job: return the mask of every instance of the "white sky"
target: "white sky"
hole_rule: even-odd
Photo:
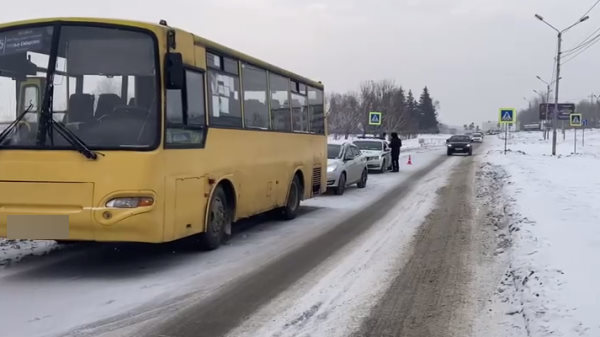
[[[441,121],[456,124],[496,119],[498,107],[524,107],[528,103],[523,99],[534,96],[533,89],[542,90],[546,87],[534,77],[538,75],[550,79],[556,45],[556,33],[532,16],[538,12],[559,29],[568,26],[589,9],[595,0],[307,0],[201,0],[197,1],[115,0],[90,1],[76,0],[32,0],[23,2],[11,1],[0,10],[0,22],[42,17],[75,16],[113,17],[155,22],[164,17],[171,26],[177,26],[311,78],[323,81],[328,91],[356,90],[362,80],[391,79],[419,95],[424,85],[429,86],[433,96],[441,102]],[[600,44],[596,44],[563,68],[560,94],[561,100],[578,100],[600,92],[596,74],[599,66]],[[565,34],[564,48],[572,47],[600,27],[600,5],[590,13],[591,19]]]

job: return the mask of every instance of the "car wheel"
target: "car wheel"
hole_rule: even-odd
[[[357,187],[360,188],[365,188],[367,184],[368,174],[367,170],[365,167],[361,176],[361,180],[357,183]]]
[[[342,173],[339,179],[338,185],[335,190],[335,194],[338,195],[343,195],[346,185],[346,174],[344,173]]]
[[[281,209],[282,216],[285,220],[289,220],[294,219],[297,215],[300,204],[300,200],[302,199],[302,187],[297,175],[294,177],[291,183],[287,201],[285,206]]]
[[[453,153],[449,150],[447,150],[447,156],[451,156],[452,154]]]
[[[387,170],[386,159],[383,159],[382,166],[381,165],[380,173],[385,173]]]
[[[471,149],[468,153],[469,156],[472,156],[472,151]]]
[[[228,204],[227,198],[225,192],[220,185],[214,192],[209,203],[207,221],[206,232],[200,234],[199,239],[199,245],[202,250],[214,250],[229,239],[231,230],[230,231],[232,220],[232,212],[231,208]]]

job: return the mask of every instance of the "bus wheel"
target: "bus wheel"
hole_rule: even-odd
[[[287,220],[294,219],[297,215],[298,210],[300,205],[300,201],[302,197],[302,188],[298,176],[294,176],[294,177],[290,186],[288,197],[286,204],[282,209],[282,217]]]
[[[227,197],[222,187],[220,185],[214,192],[210,201],[208,212],[206,231],[200,235],[200,248],[204,250],[213,250],[217,248],[229,238],[231,230],[231,210],[227,202]]]

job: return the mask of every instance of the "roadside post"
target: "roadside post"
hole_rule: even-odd
[[[588,120],[586,119],[583,120],[582,135],[582,147],[584,147],[585,143],[585,130],[588,124]]]
[[[577,127],[582,127],[582,114],[575,113],[569,115],[570,126],[573,127],[574,133],[574,154],[578,153],[577,152],[577,137],[576,133]]]
[[[515,119],[516,121],[516,116],[515,109],[513,108],[501,108],[499,111],[499,124],[503,124],[505,128],[505,139],[504,154],[506,154],[507,150],[508,130],[510,125],[514,125]]]

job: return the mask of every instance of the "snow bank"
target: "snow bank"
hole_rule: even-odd
[[[586,147],[578,146],[578,154],[573,154],[573,133],[567,132],[565,142],[559,133],[558,157],[550,157],[551,143],[543,140],[541,132],[514,133],[509,142],[510,151],[504,156],[503,151],[504,141],[497,138],[488,137],[491,144],[483,159],[481,170],[489,176],[490,182],[496,181],[503,185],[501,196],[497,201],[503,209],[503,218],[507,223],[505,243],[506,249],[499,248],[497,254],[509,254],[510,266],[500,284],[494,302],[495,310],[504,310],[506,319],[484,324],[496,333],[489,333],[489,329],[481,328],[490,336],[600,336],[600,288],[597,284],[600,277],[600,191],[600,132],[587,130],[586,135]]]

